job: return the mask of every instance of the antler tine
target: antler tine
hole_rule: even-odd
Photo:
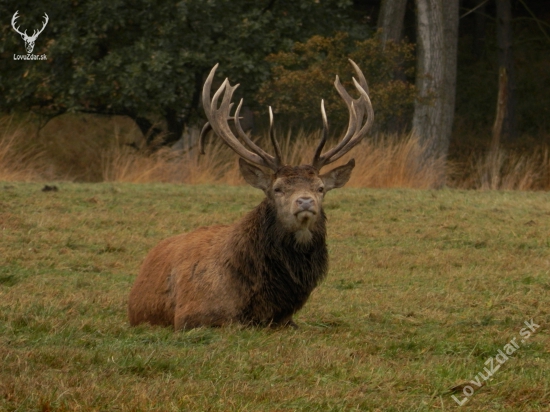
[[[370,99],[368,95],[355,79],[353,79],[355,85],[358,90],[363,98],[365,103],[364,107],[361,108],[362,112],[360,116],[362,120],[364,110],[366,109],[367,115],[367,121],[359,130],[355,132],[354,136],[350,139],[348,143],[345,145],[333,155],[332,155],[326,160],[324,164],[328,164],[334,162],[340,158],[361,142],[364,137],[368,132],[372,126],[374,122],[374,113]],[[357,123],[358,127],[363,123],[358,121]]]
[[[251,163],[270,168],[275,171],[279,169],[279,163],[276,159],[264,152],[255,153],[247,149],[234,135],[229,126],[228,121],[230,110],[232,106],[231,99],[235,90],[240,85],[231,86],[228,79],[225,80],[210,100],[212,82],[217,68],[219,64],[216,64],[211,71],[204,85],[202,94],[203,106],[208,122],[202,129],[199,144],[202,153],[204,152],[203,139],[207,132],[211,129],[234,151],[245,160]],[[234,117],[235,124],[240,135],[245,135],[244,130],[241,134],[242,128],[239,124],[238,111]],[[250,139],[245,139],[253,151],[258,146],[249,144]],[[223,93],[222,101],[218,109],[218,100]],[[238,110],[240,111],[240,104]]]
[[[14,14],[12,18],[12,26],[15,31],[22,36],[27,36],[26,31],[26,29],[24,33],[23,34],[20,30],[19,32],[19,26],[17,27],[15,26],[16,22],[16,20],[20,17],[18,14],[18,9]]]
[[[251,140],[247,133],[245,133],[240,123],[239,119],[241,119],[240,115],[240,111],[243,103],[243,99],[241,99],[233,117],[227,119],[235,122],[235,127],[239,135],[239,137],[243,139],[248,147],[255,153],[259,155],[265,162],[269,164],[271,163],[275,165],[279,168],[280,166],[280,158],[275,158],[265,151]],[[200,133],[199,140],[199,154],[205,154],[204,145],[205,147],[204,141],[208,133],[213,129],[209,122],[206,122],[202,129]]]
[[[235,121],[235,125],[237,130],[239,134],[252,149],[263,158],[269,158],[270,155],[265,152],[258,146],[253,143],[246,134],[243,130],[238,119],[242,119],[239,116],[240,110],[244,99],[241,99],[234,116],[234,118],[228,118],[227,120]],[[201,130],[199,137],[199,153],[203,155],[205,154],[204,147],[204,142],[206,137],[209,132],[213,129],[209,122],[206,122]]]
[[[354,101],[341,84],[338,76],[337,75],[334,84],[338,92],[348,107],[349,113],[349,119],[348,128],[343,138],[337,146],[329,150],[323,155],[321,157],[321,150],[316,150],[312,164],[312,165],[319,170],[326,162],[326,160],[343,148],[347,144],[354,134],[358,126],[362,121],[363,112],[360,105],[358,109]]]
[[[206,154],[205,153],[204,147],[205,145],[204,141],[205,139],[207,134],[213,129],[209,122],[208,123],[207,121],[201,130],[199,137],[199,153],[202,155]]]
[[[45,12],[44,14],[45,20],[41,29],[39,30],[33,30],[33,35],[31,38],[35,39],[39,36],[38,35],[42,33],[46,26],[49,21],[49,18],[47,14]]]
[[[274,126],[274,117],[273,113],[272,108],[273,107],[269,106],[269,116],[270,120],[269,133],[270,139],[272,143],[275,153],[275,159],[279,166],[280,165],[282,157],[281,150],[278,142],[275,137]]]
[[[323,148],[326,143],[328,135],[328,121],[324,105],[324,99],[322,99],[321,102],[321,111],[323,123],[323,129],[321,139],[316,149],[314,156],[313,166],[316,167],[316,160],[319,159]]]
[[[349,59],[348,59],[352,65],[359,79],[359,82],[364,91],[368,94],[369,93],[369,89],[367,83],[367,82],[361,70],[358,66],[353,60]]]
[[[341,84],[338,76],[336,76],[335,87],[347,106],[350,114],[348,128],[345,135],[338,145],[321,155],[322,146],[325,142],[320,143],[318,148],[315,153],[312,164],[318,171],[324,166],[335,161],[348,152],[360,142],[371,128],[374,120],[374,113],[370,99],[368,95],[368,87],[364,76],[359,67],[350,58],[350,61],[357,74],[359,81],[353,78],[354,85],[361,95],[358,99],[353,99]],[[363,118],[366,112],[367,116],[367,122],[363,125]]]
[[[251,140],[247,133],[245,133],[241,126],[240,121],[238,121],[241,108],[243,103],[243,99],[242,98],[235,112],[235,126],[237,131],[239,135],[245,142],[250,149],[261,157],[268,163],[272,163],[279,169],[281,162],[281,157],[274,157],[265,151]]]

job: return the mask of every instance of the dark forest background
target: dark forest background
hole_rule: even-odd
[[[192,135],[183,131],[205,122],[199,95],[206,75],[214,64],[219,63],[217,83],[227,76],[240,85],[236,98],[244,97],[247,128],[262,134],[267,104],[273,106],[279,124],[313,131],[320,126],[319,100],[324,97],[335,134],[346,124],[346,113],[331,84],[336,73],[349,85],[351,78],[350,56],[361,66],[368,80],[376,115],[375,137],[380,134],[406,135],[412,131],[428,144],[424,160],[434,156],[454,160],[503,148],[522,153],[539,150],[549,143],[550,69],[550,13],[547,0],[431,0],[223,1],[128,1],[124,0],[10,1],[0,3],[0,113],[35,123],[39,132],[55,118],[71,113],[131,118],[141,132],[140,141],[133,142],[134,148],[152,153]],[[17,61],[14,56],[26,54],[23,40],[14,30],[11,17],[18,11],[17,27],[30,33],[42,26],[46,12],[50,20],[37,38],[33,54],[47,56],[45,61]],[[427,65],[441,61],[448,75],[439,86]],[[450,107],[450,114],[440,118],[429,111],[440,106]],[[430,34],[424,43],[418,41],[426,27]],[[437,29],[445,39],[437,46]],[[425,16],[427,23],[424,27],[419,23]]]

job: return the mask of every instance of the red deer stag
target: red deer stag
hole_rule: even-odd
[[[129,296],[129,317],[131,326],[146,322],[157,325],[173,326],[177,330],[205,326],[220,326],[233,323],[266,326],[295,326],[292,316],[303,306],[313,290],[327,274],[328,256],[326,244],[326,217],[322,208],[322,201],[329,190],[341,187],[348,181],[355,164],[354,160],[321,175],[320,168],[339,159],[359,143],[372,126],[374,115],[365,78],[357,65],[351,61],[359,80],[352,79],[360,95],[358,99],[351,98],[336,76],[335,87],[349,109],[349,122],[346,134],[334,148],[322,153],[328,134],[328,122],[322,101],[323,133],[310,165],[291,166],[283,164],[280,147],[274,137],[272,112],[270,107],[270,135],[275,155],[271,155],[255,144],[238,123],[243,100],[239,104],[231,120],[229,116],[232,96],[238,85],[232,87],[226,79],[211,99],[211,85],[218,65],[212,69],[204,85],[202,99],[208,122],[204,130],[210,128],[239,156],[240,171],[249,184],[264,191],[266,197],[256,208],[232,225],[205,227],[161,241],[147,256]],[[234,121],[236,132],[248,147],[241,143],[228,125],[228,120]],[[254,165],[271,169],[273,173],[267,173]]]

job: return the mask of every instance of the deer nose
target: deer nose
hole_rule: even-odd
[[[301,211],[307,211],[313,208],[315,203],[314,204],[315,200],[311,197],[301,197],[296,200],[296,204],[297,204]]]

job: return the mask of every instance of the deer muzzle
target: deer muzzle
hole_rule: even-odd
[[[305,211],[312,212],[310,213],[316,214],[316,203],[314,198],[310,197],[300,197],[296,200],[297,212],[299,213]]]

